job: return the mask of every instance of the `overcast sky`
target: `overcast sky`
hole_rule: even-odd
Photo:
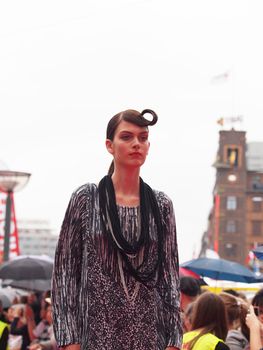
[[[217,119],[234,115],[243,115],[244,122],[235,126],[247,131],[247,141],[263,141],[263,98],[262,1],[132,0],[38,1],[10,0],[0,2],[0,159],[12,170],[31,172],[32,176],[27,186],[15,196],[17,219],[44,219],[50,221],[50,226],[58,231],[70,196],[74,189],[86,182],[98,182],[105,174],[111,159],[104,146],[105,131],[108,120],[116,113],[128,108],[138,109],[151,108],[159,115],[159,122],[150,131],[151,148],[147,161],[142,170],[142,177],[154,188],[164,191],[173,199],[177,222],[179,251],[181,262],[192,258],[194,249],[198,250],[200,239],[206,228],[208,214],[211,207],[215,171],[212,167],[217,152],[219,127],[216,123]],[[212,78],[226,72],[230,74],[226,81],[211,83]]]

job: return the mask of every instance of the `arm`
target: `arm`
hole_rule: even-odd
[[[53,313],[53,323],[55,336],[59,347],[63,347],[67,345],[79,344],[81,340],[81,328],[80,324],[81,320],[79,299],[81,276],[82,252],[82,234],[85,227],[84,223],[86,203],[86,196],[83,188],[75,192],[72,196],[68,206],[62,226],[56,251],[51,290]],[[68,349],[74,349],[74,347],[68,347]]]
[[[260,350],[262,347],[261,337],[260,332],[261,328],[261,324],[254,312],[254,309],[252,305],[250,305],[249,312],[246,317],[246,323],[249,328],[250,332],[250,350]]]
[[[163,203],[161,209],[163,220],[165,234],[164,241],[164,251],[163,274],[164,274],[160,294],[162,298],[164,319],[166,336],[166,350],[179,349],[181,348],[182,338],[182,326],[180,310],[179,272],[179,266],[177,245],[176,228],[173,206],[171,200],[163,194],[164,198],[160,198]]]
[[[30,339],[31,343],[34,339],[38,338],[34,335],[34,330],[36,326],[35,324],[34,315],[32,308],[28,305],[26,305],[25,310],[25,314],[27,323],[28,332]]]

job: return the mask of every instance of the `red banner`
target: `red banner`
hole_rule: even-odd
[[[219,229],[220,211],[220,198],[219,194],[216,194],[215,197],[214,214],[214,251],[218,253],[219,253]]]
[[[11,194],[11,219],[10,232],[9,259],[11,259],[19,255],[19,249],[18,232],[16,218],[15,214],[14,201],[13,194]],[[2,192],[0,192],[0,262],[4,261],[3,260],[4,248],[4,242],[5,222],[6,202],[7,194]]]

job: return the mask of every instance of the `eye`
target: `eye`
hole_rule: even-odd
[[[120,138],[123,140],[129,140],[131,137],[131,135],[127,134],[123,134],[123,136],[122,134]]]
[[[141,134],[140,139],[142,142],[146,142],[148,139],[148,135],[142,135]]]

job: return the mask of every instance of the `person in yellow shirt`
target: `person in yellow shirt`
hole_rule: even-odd
[[[3,350],[8,350],[8,341],[9,333],[8,324],[2,321],[0,321],[0,349]]]
[[[184,334],[183,339],[183,345],[182,349],[187,350],[229,350],[229,347],[224,342],[228,331],[226,310],[223,302],[219,296],[209,292],[204,292],[195,302],[193,312],[192,327],[191,331]]]

